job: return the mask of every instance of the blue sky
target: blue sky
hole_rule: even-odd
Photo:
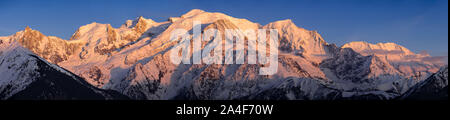
[[[448,0],[164,0],[158,1],[152,0],[34,0],[0,0],[0,36],[10,35],[23,29],[28,25],[32,28],[40,31],[46,35],[56,36],[68,39],[80,26],[94,22],[111,24],[117,28],[128,19],[133,19],[140,16],[158,21],[165,21],[169,17],[182,15],[192,9],[196,8],[211,12],[221,12],[234,17],[245,18],[263,25],[277,20],[292,19],[297,26],[312,30],[318,30],[327,42],[339,45],[352,41],[366,41],[371,43],[386,42],[393,42],[404,46],[415,52],[426,51],[435,56],[447,56],[448,52]]]

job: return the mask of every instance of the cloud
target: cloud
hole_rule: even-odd
[[[421,55],[426,56],[430,56],[430,55],[427,51],[423,50],[418,53]]]
[[[403,53],[403,51],[397,50],[386,50],[378,49],[374,49],[372,50],[364,50],[363,53],[372,54],[386,55],[399,54]]]
[[[448,56],[428,56],[430,57],[425,57],[421,59],[424,61],[425,61],[433,63],[443,63],[447,64],[448,62]]]

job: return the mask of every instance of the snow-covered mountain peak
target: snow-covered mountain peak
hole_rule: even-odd
[[[205,12],[205,11],[198,9],[193,9],[188,12],[182,15],[181,18],[186,18],[194,16]]]
[[[326,47],[328,44],[317,31],[312,31],[297,27],[290,19],[282,20],[274,22],[268,24],[263,27],[265,29],[277,29],[279,33],[279,47],[281,51],[288,52],[292,52],[298,55],[302,56],[307,57],[312,61],[318,63],[322,60],[328,58],[329,54]]]
[[[40,31],[36,30],[34,30],[28,26],[27,25],[23,31],[19,31],[24,33],[21,35],[26,36],[43,36],[43,35]]]
[[[73,55],[73,50],[77,48],[78,46],[79,45],[71,44],[67,41],[57,37],[51,36],[53,37],[48,37],[43,34],[37,30],[34,30],[28,27],[25,30],[17,32],[17,33],[5,39],[12,42],[17,42],[23,47],[28,49],[34,53],[39,55],[40,56],[53,63],[56,64],[67,59],[72,53]]]
[[[351,48],[356,51],[364,55],[371,54],[396,54],[409,55],[413,55],[415,54],[408,49],[400,45],[393,43],[390,42],[386,43],[381,43],[373,44],[362,41],[357,41],[355,42],[351,42],[343,45],[342,48]]]
[[[443,65],[443,61],[440,59],[430,59],[433,57],[425,53],[421,53],[417,54],[402,46],[394,43],[384,43],[372,44],[365,42],[360,41],[348,43],[342,46],[342,48],[350,48],[364,56],[370,55],[374,55],[385,59],[395,66],[401,71],[412,76],[416,76],[413,74],[418,74],[419,71],[426,72],[428,75],[437,71],[440,65]]]
[[[7,98],[20,91],[24,89],[27,85],[31,83],[34,79],[29,79],[33,76],[37,76],[40,75],[34,71],[39,68],[35,67],[37,66],[33,66],[35,63],[32,58],[28,57],[29,52],[24,48],[23,48],[16,42],[9,42],[0,44],[0,61],[2,61],[0,64],[0,75],[2,76],[0,79],[0,99]]]
[[[32,30],[29,26],[26,26],[25,31],[29,31]]]
[[[153,24],[158,23],[156,22],[151,19],[147,19],[142,16],[137,17],[135,20],[128,20],[120,27],[123,28],[133,28],[146,30],[147,29]],[[142,31],[140,32],[144,32],[146,31]]]
[[[268,26],[272,26],[276,28],[283,28],[288,29],[286,28],[296,29],[298,28],[292,21],[291,19],[284,19],[286,20],[281,20],[273,22],[268,24]]]
[[[176,22],[181,21],[178,23],[176,23],[172,25],[173,27],[180,28],[184,28],[188,30],[192,29],[192,25],[193,21],[198,21],[202,23],[200,24],[210,24],[218,20],[228,20],[232,23],[236,25],[239,29],[243,30],[252,29],[256,29],[260,28],[261,25],[257,24],[259,23],[254,23],[246,19],[236,18],[230,16],[222,13],[216,12],[207,12],[202,10],[196,9],[194,9],[189,12],[185,14],[180,17],[173,17],[169,18],[169,21],[173,22],[178,21]],[[182,26],[177,26],[180,25]]]
[[[384,43],[372,44],[365,42],[352,42],[339,47],[333,44],[328,44],[317,31],[300,28],[289,19],[273,22],[263,26],[245,19],[235,18],[222,13],[214,12],[206,12],[197,8],[179,17],[171,17],[168,21],[158,22],[140,16],[133,20],[128,20],[119,28],[115,28],[108,24],[93,23],[85,25],[79,28],[69,41],[51,36],[46,36],[39,32],[28,27],[12,36],[0,37],[0,44],[16,41],[23,47],[43,58],[59,65],[83,78],[91,85],[100,88],[117,90],[135,99],[176,99],[180,97],[184,99],[240,99],[246,96],[260,93],[264,91],[271,91],[274,86],[284,94],[289,87],[298,92],[296,99],[303,98],[302,94],[307,93],[309,99],[318,99],[325,98],[328,93],[333,96],[357,96],[361,93],[376,94],[380,93],[384,96],[395,96],[403,92],[417,81],[424,80],[438,66],[423,63],[423,58],[429,54],[415,54],[402,46],[392,43]],[[200,22],[202,30],[213,28],[222,31],[226,29],[251,30],[262,29],[277,29],[279,38],[278,71],[275,75],[267,76],[258,75],[260,65],[244,64],[218,65],[196,64],[185,64],[175,65],[170,62],[170,49],[178,43],[170,40],[170,36],[173,30],[184,29],[191,32],[195,22]],[[286,93],[287,97],[291,98],[293,93]],[[203,47],[210,42],[202,42]],[[403,60],[399,62],[392,58]],[[280,97],[278,93],[273,97]],[[296,83],[293,87],[290,82]],[[5,52],[0,51],[0,56]],[[300,92],[298,86],[302,86]],[[415,61],[404,61],[414,59]]]
[[[109,24],[103,24],[95,22],[92,22],[92,23],[82,26],[73,34],[70,40],[72,40],[83,39],[81,38],[87,35],[93,35],[95,33],[101,33],[107,29],[108,25]]]
[[[35,100],[39,99],[43,100],[48,99],[83,99],[87,100],[96,99],[125,99],[128,98],[114,91],[102,90],[90,85],[83,79],[66,70],[48,62],[42,58],[34,54],[26,48],[25,48],[17,41],[8,41],[0,44],[0,100],[9,99],[16,99]],[[25,32],[30,32],[28,28]]]

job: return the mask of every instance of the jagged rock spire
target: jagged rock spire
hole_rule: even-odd
[[[32,29],[27,25],[25,29],[25,31],[30,31]]]

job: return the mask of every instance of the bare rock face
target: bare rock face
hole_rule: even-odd
[[[131,42],[135,41],[141,37],[142,36],[150,36],[154,34],[148,31],[150,27],[158,23],[150,19],[145,19],[145,18],[141,16],[134,20],[128,20],[125,24],[120,27],[122,28],[126,28],[130,29],[129,31],[125,32],[121,32],[121,39],[126,40]]]
[[[96,85],[100,85],[104,84],[104,80],[103,82],[102,79],[101,80],[103,74],[100,68],[96,66],[94,66],[88,71],[86,71],[88,72],[81,75],[86,75],[88,76],[83,76],[81,77],[87,78],[93,81],[90,82],[94,82],[96,83],[92,83],[90,84]],[[95,86],[98,87],[100,86]]]
[[[55,64],[57,64],[60,62],[67,60],[69,56],[73,55],[77,49],[79,49],[81,45],[76,43],[70,43],[65,40],[56,37],[50,36],[46,36],[39,32],[40,31],[33,30],[27,26],[27,28],[23,31],[17,33],[10,38],[14,40],[12,41],[17,41],[26,48],[27,48],[34,53],[39,55],[46,59]]]
[[[133,29],[135,29],[133,30],[140,34],[144,33],[148,29],[147,25],[148,27],[148,24],[152,24],[151,23],[147,23],[146,18],[145,20],[142,16],[140,17],[139,17],[136,24]]]
[[[95,52],[100,54],[101,55],[105,55],[110,53],[122,46],[125,44],[123,43],[118,45],[114,43],[120,42],[119,41],[119,36],[115,29],[110,26],[112,25],[107,25],[107,26],[106,30],[107,34],[106,42],[100,44],[94,48],[94,50]]]

